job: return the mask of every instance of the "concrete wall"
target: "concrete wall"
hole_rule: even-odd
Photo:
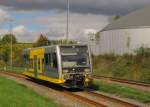
[[[123,29],[115,30],[105,31],[101,33],[99,43],[98,42],[99,52],[97,53],[101,54],[112,53],[121,55],[126,53],[130,54],[134,54],[137,49],[143,46],[144,47],[149,47],[150,49],[150,28],[138,28],[136,29]]]

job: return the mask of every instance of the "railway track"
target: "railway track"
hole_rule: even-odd
[[[2,72],[0,71],[1,74],[5,74],[6,75],[15,77],[23,79],[29,78],[25,76],[24,75],[15,73],[9,72]]]
[[[134,104],[118,99],[108,96],[97,93],[88,89],[88,90],[81,92],[78,93],[80,94],[76,94],[76,92],[71,92],[67,90],[61,90],[61,91],[53,89],[56,90],[54,91],[61,93],[59,94],[63,94],[69,97],[71,97],[83,103],[85,103],[93,107],[108,107],[108,105],[103,103],[101,103],[101,101],[91,99],[87,97],[80,95],[83,94],[87,94],[92,97],[95,97],[106,100],[117,103],[124,105],[126,106],[117,106],[120,107],[141,107],[138,105]],[[0,74],[2,74],[13,77],[22,79],[26,79],[26,81],[28,77],[25,76],[21,74],[12,73],[8,72],[0,72]],[[47,88],[49,88],[48,86]]]
[[[82,102],[88,103],[89,104],[93,107],[93,106],[98,107],[143,107],[141,106],[140,105],[125,101],[126,100],[121,100],[117,98],[112,97],[107,95],[101,94],[90,90],[86,90],[86,91],[81,92],[77,92],[79,93],[77,94],[73,92],[68,91],[64,91],[64,93],[81,101]],[[91,97],[90,99],[88,96],[88,95]],[[101,98],[103,101],[100,101]],[[95,96],[95,100],[94,98]],[[85,95],[82,95],[83,94]]]
[[[121,100],[121,99],[110,96],[102,94],[103,93],[99,93],[92,91],[88,90],[88,91],[83,92],[86,93],[90,95],[97,96],[95,97],[106,99],[104,100],[111,101],[113,105],[113,103],[119,104],[118,103],[122,106],[118,106],[120,107],[139,107],[139,105],[131,103],[132,102],[128,102],[124,100]],[[108,104],[107,106],[109,106]]]
[[[107,107],[107,106],[103,104],[93,100],[87,98],[73,93],[68,91],[64,91],[65,94],[75,98],[81,101],[82,102],[84,102],[90,104],[91,106],[100,107]]]
[[[81,96],[79,95],[74,94],[73,92],[65,91],[64,90],[62,91],[55,90],[55,91],[60,93],[60,91],[62,95],[63,94],[70,97],[74,98],[83,103],[83,102],[89,105],[96,107],[107,107],[104,105],[89,99]],[[24,79],[26,79],[29,78],[23,75],[14,73],[6,72],[0,72],[0,73],[5,75],[10,76],[17,78]]]
[[[150,84],[142,82],[135,81],[131,80],[122,79],[110,77],[100,76],[95,76],[94,74],[94,78],[97,79],[107,79],[111,81],[122,83],[126,83],[127,84],[140,86],[145,87],[150,87]]]

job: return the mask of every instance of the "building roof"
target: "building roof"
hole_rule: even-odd
[[[119,29],[123,29],[136,28],[150,27],[150,6],[149,6],[147,7],[146,7],[142,9],[132,12],[131,13],[127,15],[122,17],[119,19],[115,21],[114,21],[108,25],[103,29],[101,30],[104,31]]]

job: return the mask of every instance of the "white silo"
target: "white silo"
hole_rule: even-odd
[[[99,44],[100,44],[99,48],[99,52],[100,54],[104,54],[108,53],[108,54],[112,53],[121,55],[126,53],[130,54],[134,54],[137,49],[141,47],[143,47],[150,48],[150,7],[146,7],[146,8],[138,10],[127,15],[122,17],[119,19],[111,23],[107,26],[101,31]]]

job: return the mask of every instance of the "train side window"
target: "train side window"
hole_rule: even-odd
[[[44,64],[45,60],[43,58],[42,60],[42,64]]]
[[[30,59],[30,68],[33,68],[33,59]]]
[[[56,53],[52,53],[52,58],[53,68],[58,68],[57,57]]]
[[[22,57],[24,57],[25,64],[28,64],[29,59],[29,55],[26,54]]]
[[[45,54],[45,59],[44,57],[45,63],[45,64],[51,66],[51,61],[52,63],[51,59],[52,60],[50,52],[49,54]]]
[[[31,59],[31,63],[32,67],[30,68],[34,68],[34,61],[35,60]]]
[[[38,59],[38,68],[40,71],[40,59]]]
[[[51,59],[52,61],[51,54],[48,54],[48,56],[49,66],[51,66],[51,61],[52,63]]]
[[[44,57],[46,66],[47,65],[48,65],[49,62],[48,59],[49,61],[48,54],[45,54]]]
[[[29,68],[32,68],[31,59],[29,61]]]
[[[45,60],[43,58],[42,60],[42,69],[44,69],[45,64]]]

